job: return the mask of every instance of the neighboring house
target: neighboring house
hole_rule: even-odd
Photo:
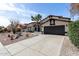
[[[6,29],[12,31],[12,27],[10,23],[6,28],[8,28]],[[21,24],[17,24],[16,27],[16,29],[21,29],[22,25],[21,27]]]
[[[37,25],[38,27],[38,33],[40,30],[40,23],[39,21],[38,26],[36,22],[32,22],[28,24],[27,27],[28,31],[31,32],[37,31]]]
[[[17,24],[16,27],[16,29],[20,29],[22,31],[26,31],[27,27],[27,24]],[[6,27],[8,30],[12,30],[11,27],[12,29],[11,25],[12,24],[9,25]]]
[[[27,31],[27,28],[28,24],[22,24],[22,31],[25,32]]]
[[[20,29],[22,32],[26,32],[27,30],[27,25],[29,24],[17,24],[16,27],[16,29]]]
[[[68,31],[68,23],[71,21],[70,18],[64,17],[62,16],[49,15],[49,16],[47,16],[45,19],[42,20],[41,21],[40,23],[41,23],[41,28],[42,30],[41,31],[44,32],[44,31],[47,31],[51,33],[51,32],[54,32],[56,30],[56,33],[58,30],[56,30],[57,28],[54,31],[50,29],[56,28],[55,27],[61,26],[58,28],[60,32],[61,31],[62,32],[62,29],[66,32]],[[46,30],[45,30],[45,27],[48,27],[48,28],[46,28]],[[63,28],[65,28],[64,30]],[[49,28],[52,27],[52,28]],[[61,27],[61,28],[60,28]],[[59,28],[60,28],[60,29]],[[61,30],[60,29],[61,29]]]

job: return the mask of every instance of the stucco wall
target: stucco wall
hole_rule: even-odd
[[[63,21],[61,21],[55,20],[55,25],[65,25],[65,32],[69,31],[68,30],[68,26],[67,26],[69,22]],[[47,22],[41,25],[43,26],[41,27],[43,32],[44,30],[44,26],[50,26],[50,21]]]
[[[44,26],[50,26],[50,21],[47,22],[41,25]]]

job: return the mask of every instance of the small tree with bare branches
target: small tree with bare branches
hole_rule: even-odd
[[[70,12],[72,18],[73,16],[73,19],[75,15],[79,16],[79,3],[71,3],[70,6]]]
[[[14,35],[16,32],[16,27],[19,23],[19,21],[15,20],[10,20],[11,25],[11,29]]]

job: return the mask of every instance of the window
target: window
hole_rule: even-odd
[[[50,25],[55,25],[55,20],[51,19],[50,20]]]

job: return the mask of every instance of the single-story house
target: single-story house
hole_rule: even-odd
[[[51,34],[55,33],[53,34],[57,34],[55,32],[59,33],[60,34],[62,33],[60,32],[65,32],[65,34],[68,30],[68,23],[71,22],[70,18],[61,16],[50,15],[48,16],[42,20],[40,21],[41,25],[41,31],[45,33]]]
[[[30,32],[38,31],[39,33],[40,29],[40,23],[39,21],[37,26],[37,22],[32,22],[27,25],[27,30]],[[37,28],[38,25],[38,30]]]

